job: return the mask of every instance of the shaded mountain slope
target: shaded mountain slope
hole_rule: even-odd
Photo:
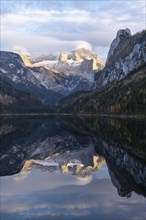
[[[116,37],[111,44],[106,63],[105,67],[102,71],[98,72],[97,72],[96,76],[97,88],[103,87],[103,86],[115,81],[118,81],[124,78],[130,72],[142,65],[146,60],[146,30],[144,30],[133,35],[131,35],[131,33],[129,29],[122,29],[117,32],[117,36]]]
[[[46,109],[45,108],[36,98],[29,93],[24,91],[19,90],[15,88],[10,84],[4,80],[0,78],[1,83],[0,88],[0,113],[18,113],[29,112],[27,113],[34,112],[34,113],[37,112],[42,111],[42,108]]]
[[[144,63],[141,67],[140,66],[138,71],[136,68],[133,72],[129,73],[127,77],[124,79],[120,81],[111,83],[105,87],[102,88],[93,92],[87,93],[86,94],[82,93],[76,96],[69,97],[62,102],[59,112],[72,113],[95,113],[108,114],[106,113],[115,114],[146,114],[146,87],[145,89],[146,81],[146,63]]]

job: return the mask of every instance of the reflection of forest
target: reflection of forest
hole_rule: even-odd
[[[92,117],[79,117],[81,118],[72,117],[72,120],[67,116],[63,122],[67,127],[75,131],[83,134],[90,135],[96,137],[101,138],[107,142],[109,144],[114,145],[114,146],[123,148],[142,159],[145,163],[146,161],[146,118],[145,120],[131,119],[123,119],[100,117],[94,117],[90,116]]]
[[[146,141],[146,120],[128,119],[115,119],[91,117],[79,117],[67,116],[49,117],[45,116],[41,117],[36,117],[32,116],[26,117],[18,117],[1,119],[0,135],[1,147],[0,159],[1,163],[1,176],[16,174],[22,170],[33,167],[52,172],[58,169],[63,173],[70,173],[79,176],[83,178],[92,174],[100,169],[106,161],[109,171],[110,176],[114,186],[117,188],[119,195],[129,197],[133,191],[146,196],[146,151],[145,147]],[[50,161],[54,161],[55,165],[50,164]],[[43,163],[45,160],[45,166]]]

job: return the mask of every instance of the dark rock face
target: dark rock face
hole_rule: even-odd
[[[122,29],[117,32],[117,34],[116,38],[112,41],[108,54],[106,63],[108,63],[108,59],[113,55],[114,51],[120,42],[125,39],[130,37],[131,36],[131,32],[130,29],[126,28],[127,29]]]
[[[145,74],[146,66],[146,31],[143,31],[132,36],[129,29],[118,31],[116,39],[112,42],[107,61],[105,67],[100,71],[95,74],[95,82],[94,90],[87,93],[80,93],[75,96],[68,97],[62,101],[58,112],[75,113],[89,113],[112,114],[145,114],[145,100],[146,96],[145,89],[146,78]]]
[[[117,36],[113,41],[110,48],[107,59],[105,67],[98,75],[97,73],[97,87],[102,87],[112,82],[121,80],[127,76],[127,74],[142,65],[143,65],[146,60],[146,53],[145,49],[146,43],[146,31],[143,31],[134,35],[131,35],[129,28],[124,30],[119,30],[117,34]]]

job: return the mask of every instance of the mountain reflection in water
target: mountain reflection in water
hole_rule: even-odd
[[[2,185],[1,189],[2,197],[2,217],[5,219],[20,219],[33,219],[50,219],[74,219],[79,217],[84,219],[92,217],[92,219],[109,218],[116,219],[118,216],[117,212],[124,212],[128,212],[128,219],[132,219],[139,214],[138,218],[144,219],[145,211],[146,183],[146,120],[130,119],[115,119],[92,117],[54,116],[18,116],[16,117],[6,117],[1,118],[0,134],[1,144],[0,161],[1,165],[0,172]],[[111,213],[98,214],[95,205],[99,206],[98,202],[102,191],[107,192],[107,197],[102,195],[102,199],[108,200],[112,195],[117,196],[131,198],[131,204],[126,202],[130,200],[119,201],[119,206],[125,204],[126,207],[132,207],[133,214],[125,210],[115,207]],[[13,212],[8,211],[6,205],[11,196],[16,194],[15,200],[19,203],[23,202],[17,194],[17,190],[21,190],[21,196],[27,195],[28,199],[33,196],[43,205],[37,209],[36,206],[37,202],[35,200],[35,213],[31,210],[26,218],[25,212],[16,207]],[[62,204],[69,200],[66,196],[70,194],[70,200],[75,200],[71,207],[77,202],[75,198],[77,191],[81,197],[86,195],[83,188],[92,185],[89,189],[88,198],[89,205],[92,199],[95,203],[89,208],[86,203],[85,207],[81,207],[76,210],[76,215],[70,211],[66,213],[66,208],[62,208]],[[52,207],[53,201],[57,204],[59,199],[58,209],[60,210],[57,215],[46,213],[45,205],[40,202],[45,198],[49,202]],[[48,196],[44,193],[44,189],[50,190]],[[62,194],[63,198],[61,200],[59,188],[62,188]],[[81,185],[83,189],[79,188],[74,192],[74,188]],[[42,213],[41,217],[37,213],[40,208]],[[117,195],[113,192],[115,187],[118,193]],[[108,183],[105,190],[105,183],[108,179]],[[52,199],[53,196],[57,197],[57,201]],[[96,182],[98,189],[94,187]],[[96,192],[92,193],[93,187]],[[53,187],[54,191],[48,187]],[[8,204],[9,210],[12,209]],[[58,190],[58,198],[56,193]],[[19,206],[16,202],[15,206]]]

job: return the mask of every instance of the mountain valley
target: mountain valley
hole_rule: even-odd
[[[15,113],[19,112],[23,113],[36,113],[40,112],[45,113],[50,113],[54,112],[61,113],[72,113],[76,114],[80,113],[115,114],[145,114],[146,92],[145,86],[146,84],[145,70],[146,62],[146,32],[145,30],[132,36],[130,30],[128,28],[118,31],[116,37],[111,44],[107,59],[105,65],[100,57],[93,53],[89,50],[81,47],[70,52],[62,52],[58,55],[48,54],[50,55],[42,55],[32,59],[29,55],[11,52],[1,51],[0,54],[0,72],[1,84],[0,93],[1,113]]]

